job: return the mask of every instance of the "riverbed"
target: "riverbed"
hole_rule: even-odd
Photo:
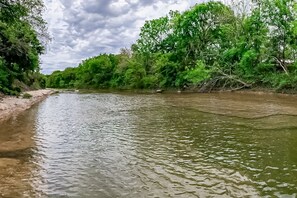
[[[63,93],[50,96],[44,101],[30,109],[0,124],[0,197],[187,197],[297,197],[297,97],[284,95],[245,93],[178,94],[138,94],[121,92],[123,93]]]

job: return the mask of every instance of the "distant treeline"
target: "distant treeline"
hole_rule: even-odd
[[[229,89],[233,90],[258,86],[279,89],[297,89],[297,64],[296,60],[297,50],[297,4],[295,0],[262,0],[250,2],[247,6],[243,5],[246,1],[237,1],[236,5],[226,5],[220,2],[211,2],[198,4],[183,13],[172,11],[166,16],[146,22],[142,28],[137,42],[131,46],[131,49],[122,49],[119,55],[104,54],[84,60],[78,67],[65,69],[65,71],[56,71],[47,77],[47,86],[56,88],[182,88],[187,86],[202,91],[210,91],[214,89]]]
[[[7,94],[18,95],[21,89],[25,89],[45,87],[45,77],[39,73],[39,56],[44,50],[44,46],[41,41],[47,39],[46,23],[41,16],[44,6],[42,0],[0,0],[0,92]]]

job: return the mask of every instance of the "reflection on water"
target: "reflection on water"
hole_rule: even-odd
[[[34,182],[33,180],[36,167],[32,162],[32,156],[34,152],[34,148],[36,147],[35,142],[33,139],[35,128],[34,130],[34,125],[36,117],[37,109],[35,108],[30,111],[26,112],[18,117],[15,117],[6,122],[0,124],[0,197],[30,197],[37,193],[32,185]]]
[[[119,94],[62,94],[50,97],[44,102],[20,116],[2,124],[0,130],[0,196],[17,197],[23,196],[50,197],[239,197],[281,196],[297,197],[297,108],[295,96],[282,96],[226,93],[222,94],[189,94],[139,95],[123,93]]]

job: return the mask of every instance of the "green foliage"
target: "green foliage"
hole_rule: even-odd
[[[32,95],[28,93],[24,93],[22,97],[24,99],[28,99],[32,98]]]
[[[143,66],[139,63],[132,61],[134,62],[130,62],[126,71],[124,74],[124,86],[130,88],[144,88],[143,81],[144,76],[145,78],[146,72]]]
[[[26,78],[28,73],[39,73],[39,55],[43,52],[44,48],[42,42],[42,40],[47,38],[46,29],[46,24],[41,15],[43,8],[43,4],[41,0],[16,1],[4,0],[0,0],[0,92],[3,92],[7,94],[16,94],[20,89],[15,89],[12,84],[16,80],[22,81]],[[39,85],[36,78],[35,86]]]
[[[202,61],[197,61],[196,66],[195,68],[187,70],[185,73],[185,77],[184,75],[185,80],[193,84],[194,85],[198,85],[202,82],[208,80],[211,76],[211,71],[207,69]]]
[[[5,60],[2,59],[4,58],[0,58],[0,91],[3,91],[3,89],[8,87],[10,86],[8,77],[9,75],[7,71],[7,68],[5,66]]]
[[[172,54],[156,54],[155,57],[155,63],[153,69],[153,70],[156,75],[158,80],[158,84],[160,88],[173,87],[174,87],[177,75],[178,75],[179,70],[178,66],[179,67],[178,63],[174,62],[172,59]]]
[[[69,68],[62,72],[58,71],[47,77],[47,86],[58,88],[109,88],[181,88],[189,86],[198,87],[203,90],[207,89],[211,90],[215,87],[225,89],[236,89],[253,86],[265,86],[277,89],[295,89],[297,82],[297,64],[296,60],[297,54],[297,3],[293,0],[265,0],[261,1],[252,1],[249,7],[242,9],[236,5],[228,6],[220,2],[212,1],[198,4],[182,13],[172,11],[166,16],[156,19],[146,21],[140,32],[139,38],[136,43],[131,46],[131,50],[127,49],[122,49],[120,54],[116,55],[102,54],[84,61],[76,68]],[[11,71],[18,71],[22,66],[22,62],[14,61],[9,70],[0,67],[3,77]],[[0,76],[0,82],[5,83],[5,78]],[[246,12],[238,12],[249,8]],[[35,62],[33,58],[31,65]]]
[[[163,42],[168,36],[170,31],[170,20],[168,16],[164,17],[162,17],[158,19],[150,20],[152,21],[147,21],[141,29],[140,38],[137,42],[137,48],[140,53],[152,53],[157,52],[164,49]]]
[[[77,85],[81,87],[87,86],[90,87],[103,87],[101,88],[107,87],[108,81],[111,80],[113,68],[115,63],[113,62],[114,58],[114,55],[109,55],[103,54],[96,57],[91,58],[83,62],[78,68],[78,81]],[[75,78],[74,74],[72,79],[76,79]],[[68,84],[66,81],[66,85]]]

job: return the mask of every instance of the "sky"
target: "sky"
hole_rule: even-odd
[[[45,0],[46,10],[44,14],[44,18],[48,24],[48,30],[53,40],[47,45],[45,54],[41,56],[41,63],[42,73],[49,74],[56,70],[63,70],[68,67],[75,67],[84,59],[98,55],[101,53],[118,53],[121,48],[129,48],[138,38],[139,32],[145,21],[163,16],[169,13],[170,10],[176,10],[183,11],[198,3],[204,2],[201,0],[113,0]]]

